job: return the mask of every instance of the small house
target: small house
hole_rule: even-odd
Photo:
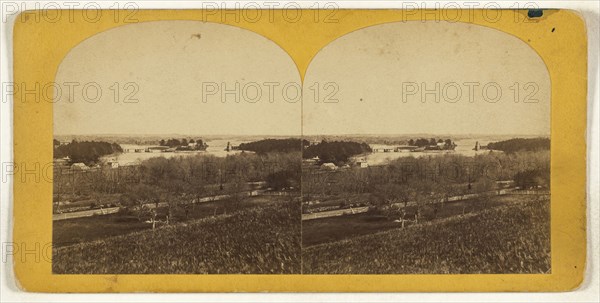
[[[355,163],[357,164],[356,165],[361,168],[368,168],[369,166],[367,161],[359,161]]]
[[[110,161],[106,163],[109,168],[119,168],[119,163],[116,161]]]

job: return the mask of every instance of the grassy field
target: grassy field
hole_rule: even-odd
[[[135,215],[109,214],[111,215],[102,215],[73,219],[53,221],[53,246],[58,247],[78,243],[92,241],[144,230],[151,229],[152,225],[139,221]],[[179,211],[175,220],[179,222],[205,218],[215,215],[220,215],[227,212],[226,206],[229,200],[217,201],[190,205],[187,219],[182,211]],[[255,196],[246,199],[238,205],[236,209],[239,210],[257,206],[277,200],[270,196]],[[167,211],[164,207],[159,213],[166,213]]]
[[[309,246],[352,238],[357,236],[376,233],[377,232],[400,227],[400,223],[394,222],[399,216],[394,217],[387,214],[383,215],[377,212],[369,212],[355,215],[331,217],[327,218],[308,220],[303,222],[302,233],[303,246]],[[485,203],[481,203],[482,198],[478,198],[462,201],[446,203],[444,207],[440,207],[435,215],[432,206],[425,206],[422,210],[421,222],[440,219],[458,215],[472,213],[510,203],[516,198],[505,196],[498,196]],[[414,214],[416,208],[413,205],[405,208],[408,220],[413,218],[409,216]],[[411,225],[411,222],[406,222],[405,226]]]
[[[300,272],[300,203],[290,201],[288,197],[270,197],[261,199],[261,204],[215,216],[164,226],[155,230],[145,230],[79,244],[53,248],[53,272],[59,274],[147,274],[151,273],[190,274],[292,274]]]
[[[330,243],[320,244],[305,248],[303,252],[303,273],[308,274],[374,274],[378,273],[395,274],[421,273],[419,274],[467,273],[550,273],[550,222],[549,199],[532,196],[495,197],[502,200],[505,205],[470,212],[464,215],[460,214],[452,215],[418,224],[402,229],[398,228]]]

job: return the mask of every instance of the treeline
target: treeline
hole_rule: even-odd
[[[303,198],[307,201],[331,196],[348,197],[352,195],[370,194],[374,198],[368,201],[372,205],[388,205],[413,201],[420,203],[433,203],[453,196],[474,193],[484,193],[502,189],[505,183],[496,181],[514,181],[514,185],[523,189],[538,188],[550,189],[550,154],[547,150],[537,152],[520,152],[513,154],[500,153],[479,155],[472,157],[457,155],[447,155],[436,157],[405,157],[392,161],[389,165],[341,171],[331,174],[325,174],[318,170],[304,170],[302,180]]]
[[[184,138],[180,140],[172,138],[167,140],[162,139],[159,141],[159,145],[173,148],[174,147],[180,147],[184,146],[186,147],[190,145],[188,144],[193,144],[194,149],[199,150],[205,150],[209,146],[201,139],[197,139],[197,140]]]
[[[502,151],[506,153],[514,153],[520,151],[527,151],[550,150],[550,138],[532,138],[528,139],[520,138],[514,138],[516,139],[504,140],[506,141],[493,142],[488,144],[488,149],[494,150],[498,150]]]
[[[302,138],[312,142],[320,142],[324,140],[332,142],[335,141],[344,141],[363,142],[367,142],[370,144],[397,145],[402,145],[407,144],[407,138],[403,135],[332,135],[322,136],[312,135],[307,135]]]
[[[283,187],[299,185],[300,176],[299,152],[294,153],[273,153],[260,155],[247,153],[221,157],[200,155],[196,156],[167,158],[161,157],[152,158],[142,162],[139,168],[140,178],[139,182],[159,187],[174,183],[188,183],[192,189],[212,184],[217,185],[231,184],[240,181],[247,182],[266,181],[273,175],[288,171],[297,171],[296,175],[284,175],[290,178]]]
[[[299,139],[290,138],[288,139],[267,139],[246,143],[241,143],[237,149],[247,151],[252,151],[260,154],[264,154],[274,152],[299,152],[301,149],[301,144],[308,144],[308,141]]]
[[[288,188],[300,189],[300,152],[294,153],[277,153],[260,155],[249,153],[218,157],[210,155],[200,155],[168,158],[162,157],[151,158],[135,166],[126,166],[115,169],[103,169],[75,172],[70,170],[66,173],[55,168],[53,180],[55,201],[72,201],[98,198],[99,200],[108,195],[120,195],[123,206],[159,202],[177,203],[196,200],[202,197],[226,194],[237,194],[251,189],[247,182],[266,181],[268,187],[277,190]],[[243,194],[235,198],[243,199]]]
[[[332,141],[334,142],[321,141],[323,142],[305,147],[303,154],[303,158],[310,158],[319,157],[321,162],[327,162],[340,163],[347,162],[350,157],[361,154],[371,152],[372,150],[368,144],[355,142],[343,141]]]
[[[429,139],[421,138],[417,138],[419,139],[411,139],[407,141],[408,145],[422,147],[434,145],[436,145],[439,143],[445,143],[445,145],[449,146],[453,145],[453,143],[451,139],[444,139],[446,140],[433,138]]]
[[[78,142],[74,140],[70,143],[62,145],[56,140],[54,140],[54,147],[55,145],[53,156],[55,158],[60,158],[69,157],[73,163],[80,162],[87,164],[92,164],[98,162],[99,158],[103,156],[123,152],[121,146],[115,143],[88,141]]]

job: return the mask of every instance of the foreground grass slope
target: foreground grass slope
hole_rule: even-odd
[[[102,215],[73,219],[53,221],[53,243],[54,247],[66,246],[79,243],[93,241],[140,231],[152,229],[152,225],[139,221],[135,214],[117,213],[116,214]],[[231,205],[235,203],[235,210],[238,211],[278,201],[282,197],[272,196],[257,196],[249,197],[240,203],[236,203],[231,199],[227,199],[219,201],[193,204],[188,208],[188,217],[180,208],[175,214],[175,222],[187,222],[229,213],[231,213]],[[168,212],[167,208],[164,207],[158,210],[158,214],[157,220],[165,221],[165,217]],[[149,220],[151,215],[147,214],[142,220]]]
[[[241,273],[264,274],[284,273],[291,274],[300,272],[300,211],[298,203],[284,199],[279,202],[274,202],[224,215],[158,228],[100,240],[53,249],[53,272],[60,274],[144,274],[154,273],[225,274],[236,274]]]
[[[550,216],[548,199],[540,199],[534,196],[523,197],[524,201],[465,215],[461,215],[416,225],[403,229],[394,229],[378,233],[332,243],[316,245],[305,249],[303,253],[303,270],[305,274],[334,274],[417,273],[424,274],[461,273],[548,273],[550,269]]]

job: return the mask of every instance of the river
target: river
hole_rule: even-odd
[[[359,157],[365,159],[369,165],[381,165],[386,164],[393,160],[403,157],[437,156],[448,154],[458,154],[468,156],[473,156],[479,154],[489,153],[490,151],[485,149],[477,151],[473,150],[477,141],[480,145],[485,146],[489,143],[504,140],[504,138],[500,139],[491,139],[464,139],[453,141],[457,145],[454,151],[426,152],[411,152],[407,150],[399,152],[381,152],[371,153],[365,156]],[[397,147],[396,145],[370,144],[372,149],[387,148],[392,148]]]
[[[213,155],[219,157],[240,153],[242,151],[225,151],[228,141],[232,146],[236,146],[242,143],[252,142],[250,140],[230,139],[219,139],[205,142],[209,145],[206,151],[176,152],[142,152],[138,153],[134,152],[125,152],[120,154],[103,157],[103,161],[115,161],[121,165],[135,165],[144,160],[155,157],[164,157],[168,158],[178,156],[188,156],[201,154],[204,155]],[[486,146],[488,143],[500,141],[505,139],[486,138],[488,139],[462,139],[454,141],[457,145],[454,151],[442,152],[412,152],[408,151],[394,152],[383,152],[371,153],[365,156],[369,165],[382,165],[387,163],[392,160],[402,157],[437,156],[447,154],[459,154],[467,156],[473,156],[479,154],[489,153],[489,150],[481,150],[477,151],[473,150],[477,141],[481,145]],[[140,149],[144,150],[152,145],[121,144],[121,148],[131,150]],[[393,148],[397,145],[370,144],[371,148],[375,149],[382,148]],[[365,158],[364,156],[356,158]]]
[[[179,156],[208,155],[211,155],[219,157],[225,157],[225,156],[239,153],[242,151],[225,151],[228,141],[232,146],[236,146],[242,143],[246,143],[251,141],[219,139],[221,140],[216,140],[206,141],[208,148],[204,151],[167,152],[133,152],[133,150],[138,149],[144,150],[149,147],[158,145],[147,145],[119,144],[125,150],[132,150],[132,152],[125,152],[115,155],[106,156],[101,159],[104,161],[116,161],[120,166],[129,165],[136,165],[147,159],[157,157],[164,157],[169,158]]]

